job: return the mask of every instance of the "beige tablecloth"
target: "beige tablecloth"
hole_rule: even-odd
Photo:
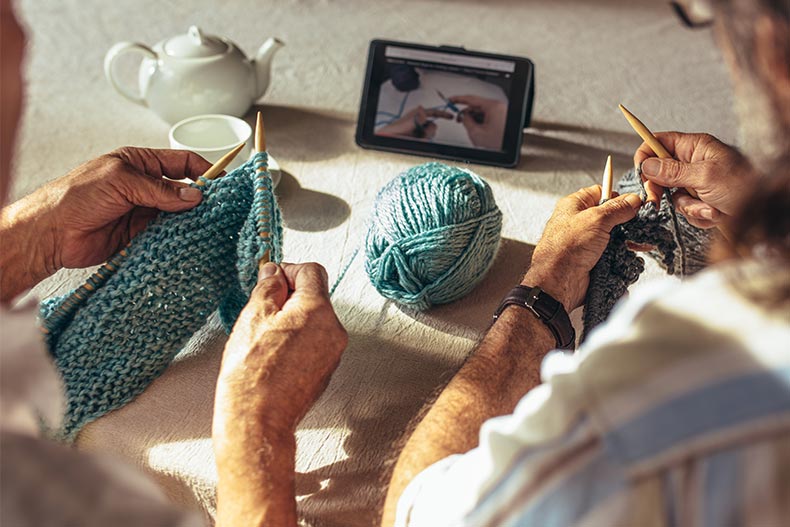
[[[612,152],[618,174],[627,169],[638,141],[616,108],[622,101],[656,130],[708,131],[733,142],[736,130],[726,72],[709,31],[693,32],[680,26],[666,3],[644,0],[363,1],[299,0],[158,1],[150,0],[22,0],[18,3],[31,35],[27,66],[28,95],[16,166],[18,196],[97,155],[125,144],[166,147],[168,126],[149,111],[115,95],[102,76],[102,56],[116,40],[134,40],[151,44],[198,24],[207,32],[229,36],[250,54],[269,36],[279,36],[287,45],[274,60],[272,86],[261,102],[270,149],[286,172],[277,191],[287,225],[284,252],[289,261],[316,260],[325,265],[333,279],[363,239],[365,222],[377,190],[399,172],[424,159],[358,149],[353,140],[368,43],[373,37],[442,44],[530,57],[536,65],[537,91],[533,126],[526,134],[522,161],[515,170],[473,166],[491,185],[504,215],[503,243],[495,264],[485,281],[464,300],[420,314],[406,311],[380,297],[368,282],[359,257],[334,296],[335,306],[350,335],[350,344],[327,392],[299,427],[297,488],[302,516],[309,525],[334,526],[372,525],[385,483],[381,475],[397,452],[394,443],[428,396],[454,373],[483,331],[498,300],[520,277],[557,198],[599,180],[606,155]],[[214,385],[225,337],[213,318],[162,377],[134,402],[88,426],[77,441],[80,449],[115,453],[150,472],[174,500],[214,513],[216,473],[211,451],[210,426]],[[41,296],[63,290],[86,273],[62,272],[36,289]],[[662,274],[653,265],[643,280]]]

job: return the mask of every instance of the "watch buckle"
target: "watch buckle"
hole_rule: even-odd
[[[528,309],[540,320],[544,319],[537,311],[533,306],[539,300],[539,296],[542,291],[540,287],[535,286],[530,289],[527,299],[524,302],[524,307]]]

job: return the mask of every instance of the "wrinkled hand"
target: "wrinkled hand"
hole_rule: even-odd
[[[83,164],[64,176],[45,185],[29,195],[3,209],[0,218],[0,235],[5,254],[2,259],[2,298],[6,300],[64,267],[81,268],[101,263],[120,250],[161,211],[179,211],[195,207],[203,199],[200,190],[165,180],[163,176],[175,179],[197,179],[211,165],[197,154],[185,151],[124,147]]]
[[[262,277],[237,321],[226,345],[219,377],[215,402],[215,439],[221,446],[224,438],[231,442],[237,426],[246,422],[250,429],[258,425],[282,434],[292,433],[303,416],[323,392],[347,344],[347,334],[335,314],[329,298],[326,271],[318,264],[285,264],[281,267],[271,263],[265,265],[261,273]]]
[[[563,304],[568,312],[582,305],[589,285],[589,273],[600,258],[609,240],[611,230],[617,225],[633,219],[641,204],[640,197],[632,193],[616,197],[599,206],[601,187],[597,185],[582,189],[560,200],[547,224],[543,234],[533,253],[531,265],[522,282],[525,286],[539,286]]]
[[[451,96],[449,100],[454,103],[468,105],[457,115],[457,120],[463,124],[472,143],[476,146],[496,150],[501,150],[507,117],[507,103],[497,100],[489,99],[472,95]]]
[[[724,221],[726,217],[735,213],[742,199],[749,194],[757,177],[746,158],[736,150],[708,134],[669,132],[656,133],[656,136],[675,159],[658,159],[650,148],[644,142],[634,155],[634,164],[641,164],[643,176],[647,179],[646,190],[650,201],[658,202],[664,187],[678,187],[673,196],[673,203],[692,225],[702,228],[711,228]],[[693,197],[684,189],[692,189],[698,194],[698,198]]]
[[[395,121],[375,131],[377,135],[402,136],[410,138],[428,139],[432,139],[435,135],[438,128],[434,121],[429,120],[430,117],[437,118],[452,119],[453,115],[449,112],[435,109],[426,109],[421,106],[414,108]]]
[[[51,228],[54,232],[55,249],[54,254],[56,267],[79,268],[101,263],[121,249],[161,211],[175,212],[192,208],[202,200],[202,193],[197,189],[164,180],[163,176],[175,179],[187,178],[195,180],[212,165],[195,153],[178,150],[161,150],[125,147],[83,164],[44,188],[47,200],[52,204]]]

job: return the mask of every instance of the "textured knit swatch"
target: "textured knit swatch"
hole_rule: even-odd
[[[273,262],[281,261],[282,226],[268,171],[256,173],[255,168],[266,163],[266,154],[262,153],[226,176],[205,183],[202,202],[193,209],[178,213],[162,213],[132,241],[114,273],[75,306],[64,311],[61,307],[70,295],[49,299],[42,304],[42,324],[47,332],[48,346],[66,386],[68,408],[62,429],[50,433],[59,438],[72,441],[83,425],[131,401],[162,373],[195,332],[204,325],[208,316],[218,309],[225,329],[230,330],[256,283],[258,259],[268,251]],[[269,237],[261,237],[260,232],[269,232]]]
[[[371,282],[382,296],[416,309],[426,309],[433,305],[452,302],[470,292],[485,275],[492,263],[500,242],[502,215],[496,204],[490,187],[483,179],[470,171],[434,162],[413,167],[389,182],[377,195],[365,242],[365,268]]]
[[[581,338],[582,342],[592,329],[606,319],[616,303],[627,291],[628,287],[636,281],[644,270],[644,260],[626,246],[627,241],[653,245],[657,248],[649,253],[670,275],[686,276],[693,274],[705,267],[707,253],[712,241],[712,234],[708,231],[690,225],[682,215],[675,213],[668,189],[662,197],[658,211],[648,202],[638,212],[636,218],[613,229],[609,243],[601,258],[591,272],[583,315],[584,329]],[[637,193],[645,197],[641,179],[632,169],[619,181],[617,189],[620,193]]]

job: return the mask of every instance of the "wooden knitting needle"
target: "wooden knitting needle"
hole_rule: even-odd
[[[653,151],[659,158],[673,159],[671,155],[663,145],[647,127],[635,116],[620,103],[619,108],[634,130]],[[697,193],[692,189],[685,189],[693,198],[698,198]]]
[[[612,157],[610,154],[607,159],[603,174],[602,187],[602,194],[600,202],[601,204],[608,200],[612,197],[613,174],[612,161]]]
[[[266,150],[266,146],[265,131],[261,112],[258,110],[256,120],[255,137],[254,144],[256,153],[265,152]],[[270,255],[268,250],[262,257],[258,264],[259,269],[266,263],[270,261]],[[266,165],[259,167],[258,172],[262,172],[268,169]],[[269,236],[269,233],[261,232],[260,236],[265,238]]]
[[[201,177],[207,180],[214,180],[233,160],[244,147],[247,142],[242,142],[236,147],[221,158],[208,169]],[[199,179],[196,183],[196,185],[201,186],[205,185],[205,180]]]
[[[262,114],[258,110],[256,119],[255,138],[255,148],[256,152],[262,152],[266,150],[266,146],[265,131],[263,123]]]

